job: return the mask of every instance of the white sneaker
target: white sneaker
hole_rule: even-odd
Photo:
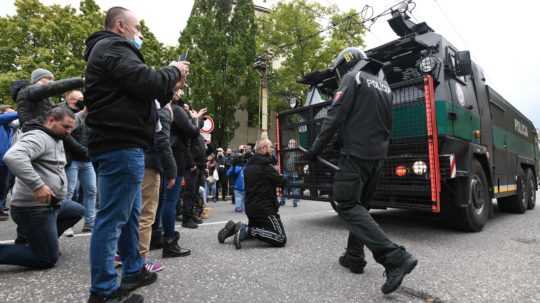
[[[72,228],[68,228],[64,233],[65,236],[68,237],[74,237],[74,232]]]

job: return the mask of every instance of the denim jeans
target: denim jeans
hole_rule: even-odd
[[[296,187],[299,180],[298,173],[294,172],[289,172],[285,171],[284,173],[284,177],[287,181],[287,186],[284,186],[282,199],[284,203],[287,199],[293,199],[293,203],[298,203],[300,199],[301,195],[301,191],[300,187]]]
[[[96,206],[96,176],[92,162],[72,161],[70,165],[66,169],[66,173],[68,180],[68,189],[67,198],[72,200],[79,179],[83,190],[83,203],[85,210],[85,224],[92,226],[94,225]]]
[[[91,292],[99,295],[108,297],[118,288],[117,275],[114,264],[114,255],[118,250],[122,263],[123,278],[128,278],[142,270],[143,260],[139,253],[139,219],[141,208],[141,187],[144,175],[144,151],[140,148],[115,150],[97,155],[92,159],[97,165],[97,174],[98,178],[100,203],[96,217],[91,240],[90,251],[91,273]]]
[[[182,187],[181,185],[182,181],[182,177],[178,176],[176,179],[175,185],[170,189],[167,188],[167,180],[162,180],[162,184],[163,190],[160,196],[161,206],[159,211],[161,212],[161,221],[163,228],[163,237],[169,239],[174,238],[175,234],[175,225],[177,204],[179,199]]]
[[[235,208],[237,209],[241,209],[243,212],[245,209],[245,200],[244,202],[245,196],[245,192],[243,191],[239,191],[235,189],[234,192]]]
[[[213,201],[217,201],[217,183],[215,182],[211,183],[207,181],[205,182],[206,198],[206,202],[208,199],[208,197],[212,196]]]
[[[55,208],[47,206],[39,207],[11,207],[11,214],[14,221],[17,225],[17,233],[27,240],[29,244],[0,244],[0,264],[18,265],[23,266],[43,269],[53,267],[59,258],[58,238],[64,231],[77,223],[82,217],[84,213],[84,208],[78,203],[68,200],[64,200],[61,204],[61,208]]]

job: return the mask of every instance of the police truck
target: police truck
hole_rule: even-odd
[[[405,12],[394,11],[388,23],[400,38],[367,51],[368,57],[382,64],[386,79],[391,87],[393,99],[393,123],[389,151],[372,201],[361,201],[371,208],[392,208],[418,210],[442,215],[458,228],[468,231],[481,231],[492,213],[495,199],[499,210],[521,214],[535,207],[540,157],[537,131],[531,121],[487,83],[481,67],[471,60],[470,51],[461,51],[425,23],[413,23]],[[332,178],[335,170],[322,162],[308,162],[303,159],[301,147],[308,148],[317,136],[338,85],[336,78],[331,69],[308,73],[299,82],[310,86],[304,105],[279,113],[276,122],[279,162],[282,172],[297,176],[291,184],[301,195],[303,199],[332,201]],[[335,143],[325,149],[321,157],[334,163],[338,157],[339,147]]]

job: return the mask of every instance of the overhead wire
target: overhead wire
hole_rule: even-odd
[[[397,7],[405,5],[404,6],[407,11],[410,4],[413,3],[413,10],[416,5],[413,0],[401,0],[383,11],[375,16],[373,16],[374,12],[372,7],[368,5],[365,5],[360,12],[358,12],[349,15],[339,22],[331,22],[331,24],[324,28],[307,36],[301,38],[294,42],[286,43],[278,46],[273,50],[282,50],[314,38],[325,32],[333,29],[347,22],[354,22],[359,23],[364,26],[369,22],[372,23],[366,27],[366,30],[370,31],[371,26],[376,22],[382,17],[391,14]],[[356,21],[354,18],[359,16],[363,17],[360,22]],[[371,8],[371,15],[369,18],[365,18],[370,10]]]

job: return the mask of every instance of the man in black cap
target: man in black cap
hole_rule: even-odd
[[[362,50],[355,48],[346,48],[337,57],[332,67],[339,82],[339,87],[336,92],[330,109],[318,136],[305,156],[309,160],[313,161],[337,132],[340,149],[339,170],[334,176],[333,193],[339,215],[348,223],[350,231],[346,253],[338,259],[340,264],[355,273],[362,273],[365,265],[364,245],[371,250],[376,261],[386,268],[386,281],[381,289],[384,294],[392,293],[400,286],[404,276],[412,271],[417,264],[417,260],[402,247],[390,241],[382,230],[369,214],[366,205],[372,197],[383,162],[387,154],[392,123],[392,97],[390,88],[378,63],[369,59]]]

